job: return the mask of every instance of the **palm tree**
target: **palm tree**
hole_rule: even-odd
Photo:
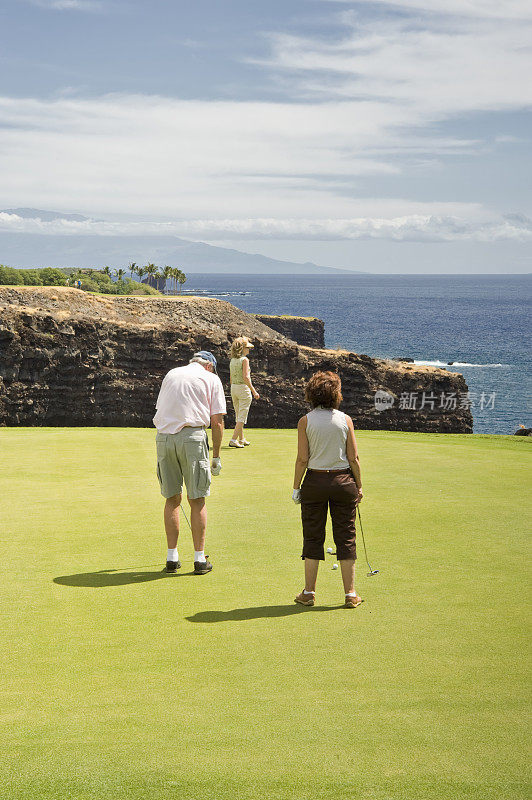
[[[116,275],[119,282],[122,282],[124,277],[126,273],[126,271],[121,268],[117,270],[115,270],[115,275]]]
[[[110,266],[105,266],[102,271],[102,272],[110,277],[111,277],[111,271],[109,267]]]
[[[171,277],[173,277],[173,270],[170,266],[166,265],[163,270],[162,272],[162,276],[166,283],[165,284],[165,289],[167,289],[169,293],[170,292],[169,283]]]
[[[138,267],[136,263],[134,262],[130,262],[128,266],[132,277],[134,274],[138,274]]]
[[[143,267],[137,267],[136,274],[138,275],[140,283],[142,283],[142,279],[143,277],[146,273],[146,269]]]
[[[178,278],[180,271],[178,268],[173,268],[172,271],[172,276],[174,283],[174,291],[176,291]]]
[[[150,279],[153,279],[153,281],[156,281],[156,276],[158,273],[158,268],[155,264],[150,262],[145,268],[145,271],[148,276],[148,282],[151,286]]]
[[[187,277],[185,273],[180,270],[178,270],[179,274],[177,278],[180,288],[179,292],[181,295],[183,284],[187,281]]]

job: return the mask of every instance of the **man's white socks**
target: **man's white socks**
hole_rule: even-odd
[[[178,557],[178,551],[177,546],[176,548],[170,549],[167,550],[167,561],[177,562],[179,560]]]
[[[204,563],[206,562],[206,558],[204,552],[205,551],[195,551],[194,556],[194,562]]]

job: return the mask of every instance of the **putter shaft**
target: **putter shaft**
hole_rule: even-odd
[[[378,569],[373,570],[369,562],[367,552],[363,528],[360,513],[360,509],[358,504],[357,506],[358,514],[364,550],[365,555],[365,559],[369,570],[371,570],[366,575],[371,576],[379,573]]]

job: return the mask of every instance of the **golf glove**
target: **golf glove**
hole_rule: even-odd
[[[300,504],[301,502],[301,490],[299,489],[294,489],[293,491],[292,498],[294,503],[296,504]]]
[[[222,468],[220,456],[212,459],[211,472],[213,476],[218,476],[220,473]]]

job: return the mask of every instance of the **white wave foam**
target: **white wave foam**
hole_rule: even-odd
[[[507,367],[512,365],[499,363],[483,364],[479,364],[467,362],[460,362],[456,361],[451,363],[438,360],[414,360],[414,364],[419,365],[424,365],[442,367],[452,366],[453,367],[466,367],[489,368],[494,368]]]

